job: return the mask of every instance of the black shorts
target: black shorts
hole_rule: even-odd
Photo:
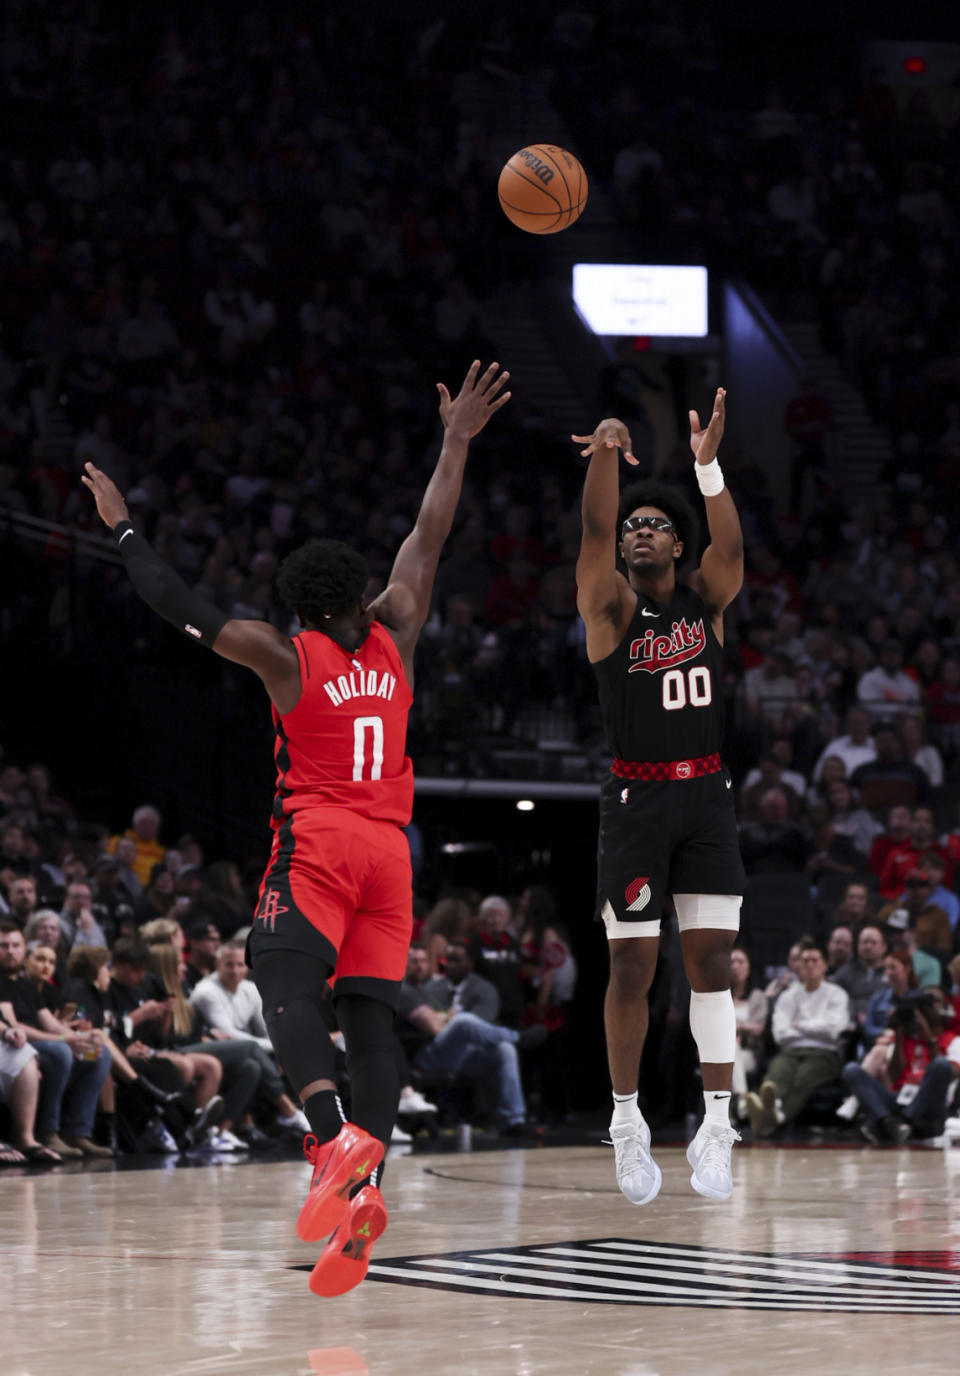
[[[690,780],[630,781],[611,775],[601,788],[596,917],[599,921],[608,903],[618,923],[638,923],[638,935],[644,923],[661,918],[665,896],[680,893],[742,895],[746,878],[740,854],[732,786],[729,773],[725,768],[717,773]]]

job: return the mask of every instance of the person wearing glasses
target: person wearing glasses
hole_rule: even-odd
[[[619,490],[619,451],[634,465],[630,435],[622,421],[606,418],[590,436],[573,436],[590,460],[582,498],[583,531],[577,568],[578,608],[585,625],[587,655],[596,672],[607,741],[615,757],[601,794],[596,915],[607,928],[611,971],[603,1010],[614,1103],[610,1132],[619,1187],[630,1202],[643,1205],[657,1196],[662,1175],[650,1152],[651,1133],[638,1105],[639,1066],[648,1020],[648,993],[658,958],[661,913],[668,895],[676,908],[685,970],[691,986],[690,1021],[702,1068],[706,1116],[687,1153],[693,1190],[711,1199],[728,1199],[732,1193],[731,1149],[738,1136],[730,1123],[729,1110],[736,1045],[736,1019],[730,988],[730,953],[737,934],[744,882],[730,776],[719,757],[724,735],[722,676],[723,612],[739,592],[743,577],[743,542],[738,514],[716,459],[725,421],[725,391],[718,388],[707,427],[690,411],[695,472],[705,503],[710,540],[698,566],[681,579],[677,573],[697,555],[698,517],[680,490],[650,478]]]

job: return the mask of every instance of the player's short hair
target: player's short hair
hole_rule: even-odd
[[[359,605],[369,577],[368,566],[363,556],[350,546],[337,540],[315,538],[290,553],[280,566],[277,581],[279,594],[289,608],[303,620],[317,623],[328,617],[351,611]]]
[[[700,525],[696,511],[680,489],[657,479],[649,478],[631,484],[621,491],[617,522],[617,534],[619,538],[623,522],[636,508],[643,506],[653,506],[663,511],[675,524],[678,539],[684,544],[683,562],[696,557],[699,551]]]

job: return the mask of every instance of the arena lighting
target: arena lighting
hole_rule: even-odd
[[[533,800],[524,798],[525,799],[518,799],[515,805],[517,810],[524,812],[528,812],[533,811],[535,807],[535,803]]]
[[[708,333],[708,272],[705,266],[633,264],[578,263],[573,266],[573,301],[582,319],[595,334],[641,337],[705,337]]]
[[[920,75],[925,73],[927,68],[926,58],[918,55],[914,55],[904,58],[903,63],[903,70],[910,75]]]

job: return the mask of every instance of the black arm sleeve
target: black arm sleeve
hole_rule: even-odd
[[[175,627],[210,649],[228,619],[217,607],[188,588],[181,578],[156,553],[145,539],[137,532],[128,520],[114,527],[114,533],[135,590],[150,607]]]

